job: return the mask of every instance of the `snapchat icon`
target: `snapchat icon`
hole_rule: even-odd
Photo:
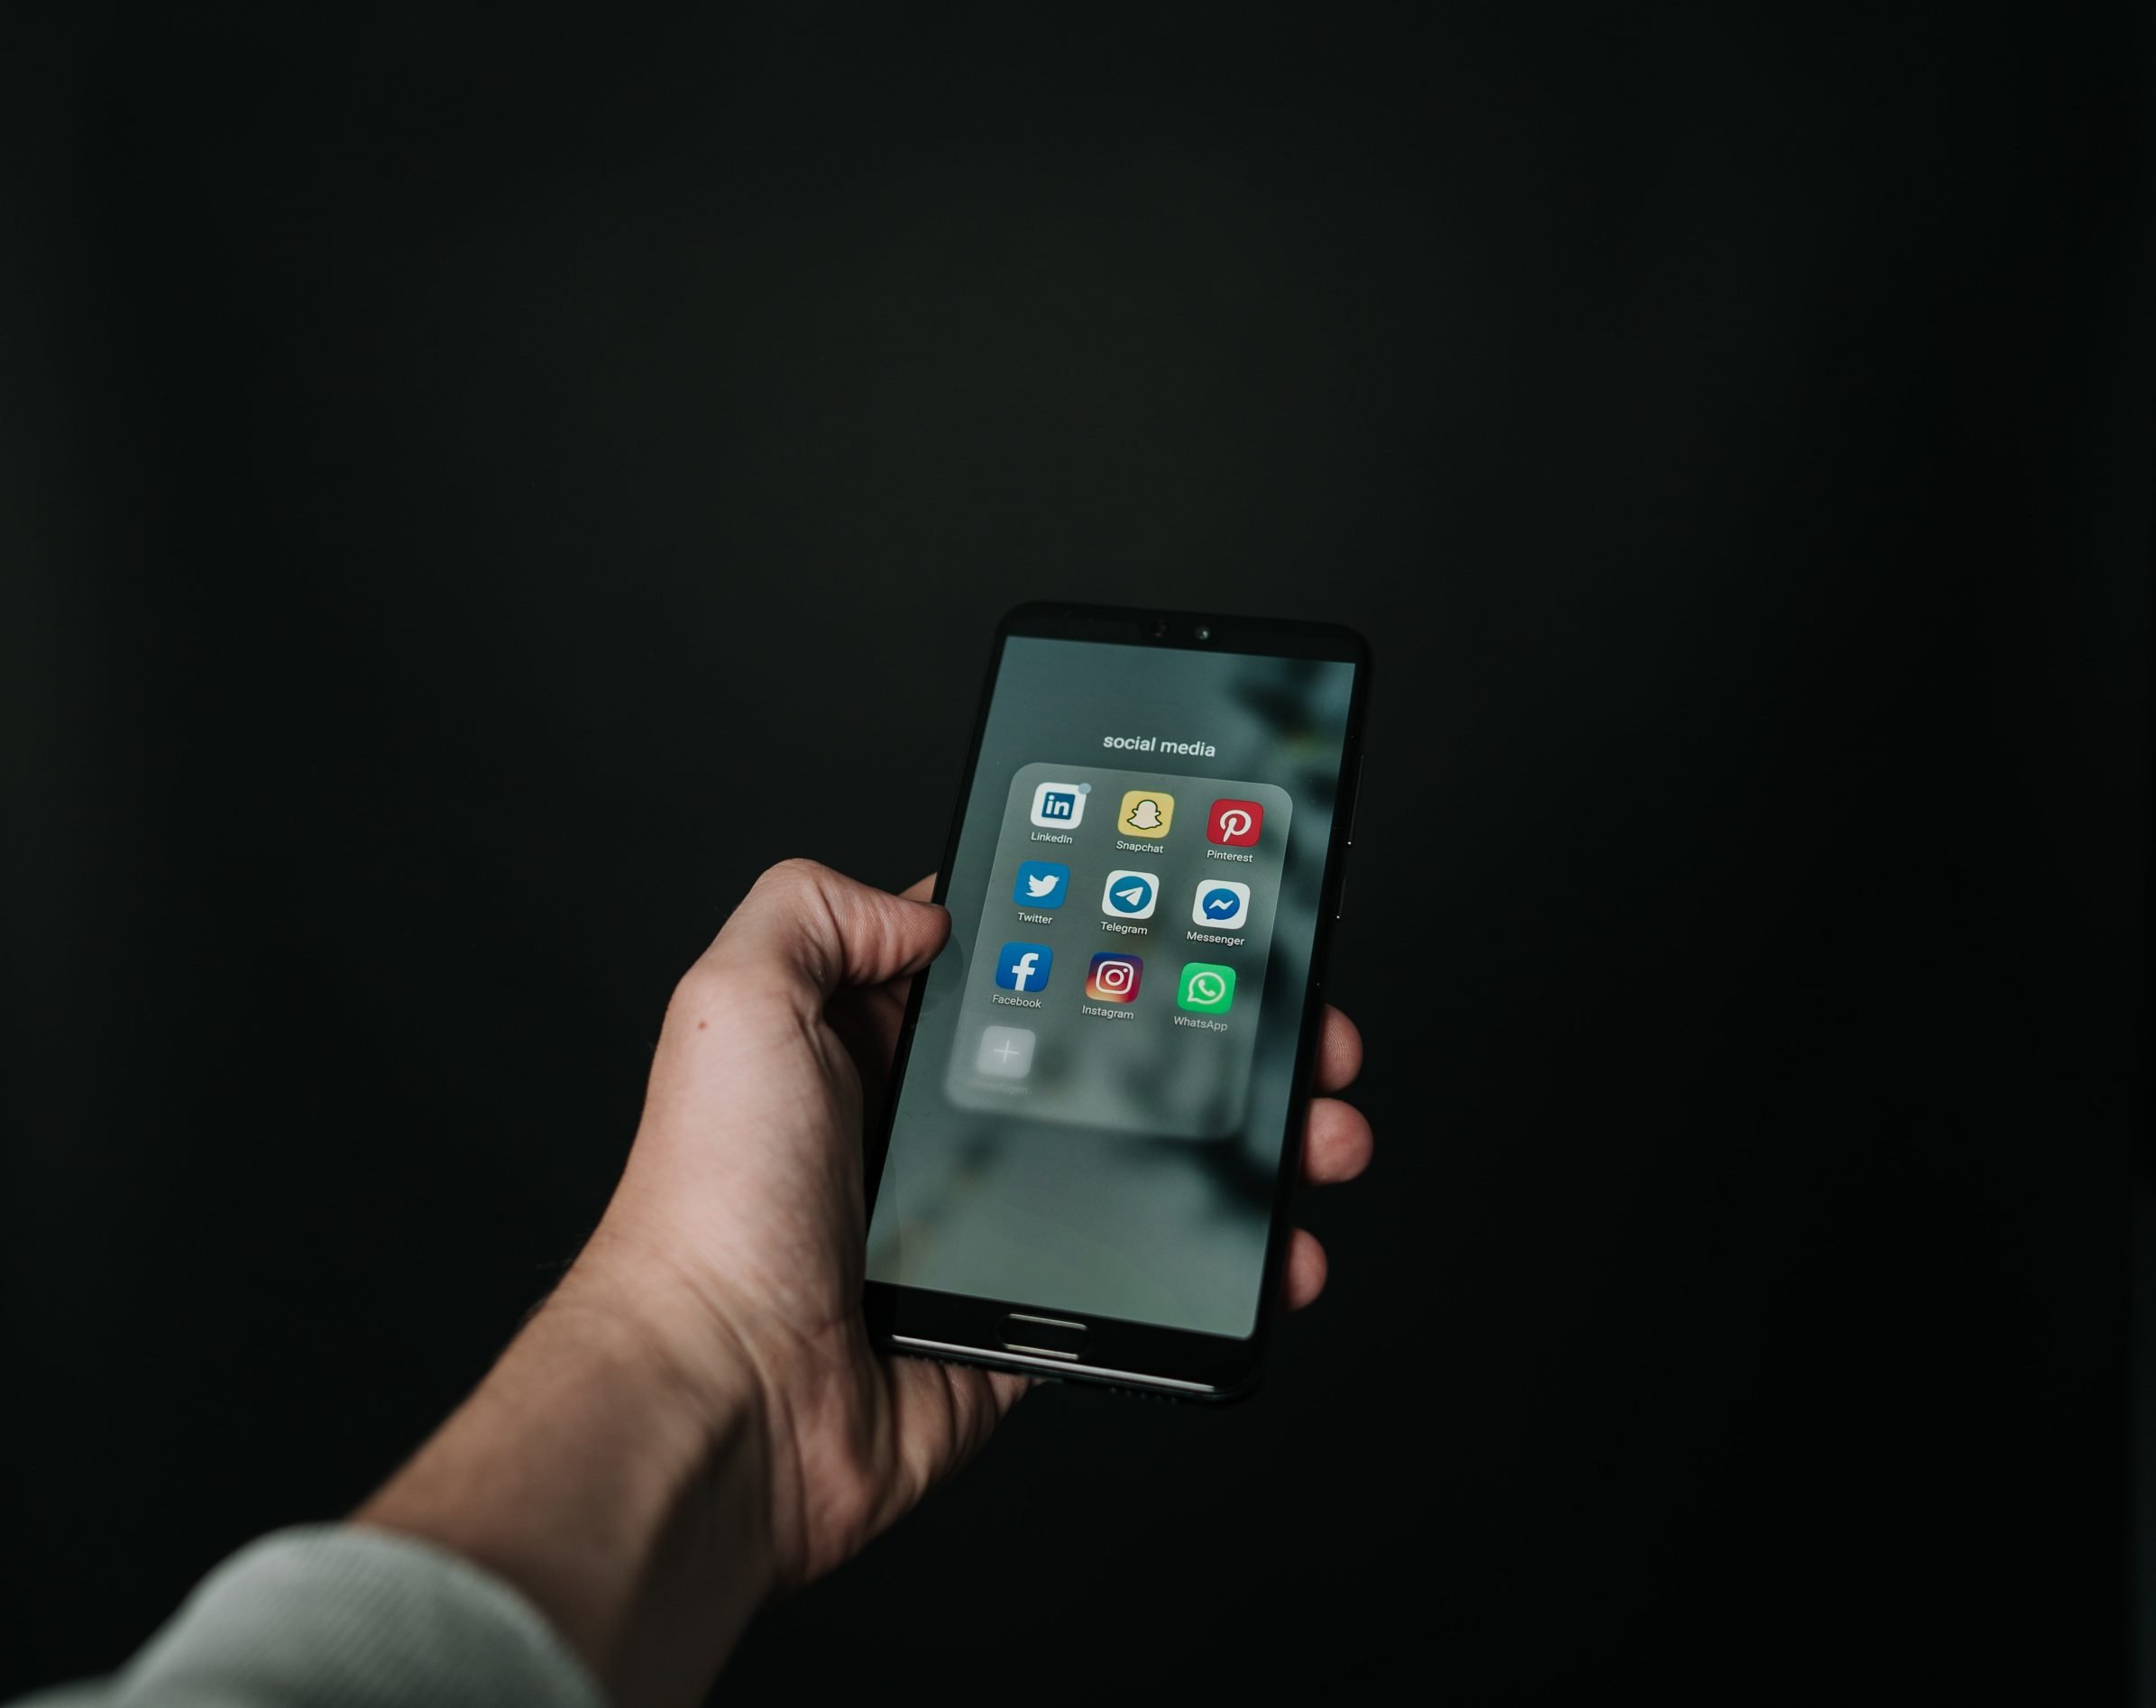
[[[1155,790],[1133,790],[1124,794],[1118,818],[1119,830],[1125,834],[1156,839],[1164,837],[1170,832],[1174,807],[1173,795]]]

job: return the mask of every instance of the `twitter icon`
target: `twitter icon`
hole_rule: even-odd
[[[1019,905],[1045,911],[1056,909],[1066,898],[1070,871],[1067,865],[1050,861],[1028,860],[1020,863],[1014,890],[1014,900]]]

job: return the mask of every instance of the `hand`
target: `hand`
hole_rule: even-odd
[[[798,859],[768,870],[676,990],[659,1043],[641,1128],[619,1189],[579,1269],[601,1270],[622,1296],[670,1299],[692,1319],[672,1331],[686,1360],[745,1355],[756,1370],[773,1454],[771,1530],[780,1583],[802,1583],[844,1561],[975,1451],[1032,1383],[1024,1376],[875,1353],[860,1316],[865,1238],[862,1137],[865,1097],[881,1095],[912,978],[928,966],[949,935],[949,914],[927,902],[931,878],[895,896]],[[1305,1148],[1307,1178],[1326,1183],[1360,1174],[1372,1155],[1372,1131],[1358,1111],[1327,1095],[1312,1100]],[[1361,1040],[1344,1015],[1326,1011],[1317,1079],[1326,1092],[1343,1088],[1360,1067]],[[1286,1264],[1287,1303],[1307,1306],[1325,1286],[1326,1255],[1314,1236],[1298,1229]]]
[[[885,1080],[910,983],[946,941],[949,915],[926,901],[929,880],[893,896],[804,860],[768,870],[674,991],[657,1047],[642,1122],[622,1180],[599,1228],[561,1287],[458,1418],[359,1516],[445,1541],[521,1583],[605,1677],[617,1700],[682,1701],[703,1686],[758,1601],[839,1565],[981,1446],[1031,1381],[1013,1374],[876,1354],[859,1312],[865,1248],[862,1131],[865,1098]],[[1317,1095],[1308,1107],[1303,1172],[1314,1184],[1350,1180],[1367,1166],[1373,1141],[1364,1118],[1333,1096]],[[1361,1040],[1344,1016],[1326,1011],[1316,1077],[1321,1094],[1341,1090],[1360,1067]],[[1322,1291],[1327,1264],[1317,1240],[1298,1229],[1285,1267],[1286,1302],[1300,1308]]]

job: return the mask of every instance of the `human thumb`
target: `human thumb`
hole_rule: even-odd
[[[942,907],[877,890],[812,860],[794,858],[766,869],[722,929],[711,954],[723,962],[757,962],[797,980],[820,1003],[845,986],[878,984],[922,971],[940,950],[950,932],[950,915]]]

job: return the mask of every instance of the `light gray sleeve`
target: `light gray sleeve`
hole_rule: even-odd
[[[416,1539],[357,1526],[320,1526],[282,1531],[252,1544],[212,1572],[164,1629],[114,1678],[39,1695],[19,1708],[427,1708],[436,1703],[464,1708],[606,1708],[597,1684],[542,1615],[511,1586],[463,1559]]]

